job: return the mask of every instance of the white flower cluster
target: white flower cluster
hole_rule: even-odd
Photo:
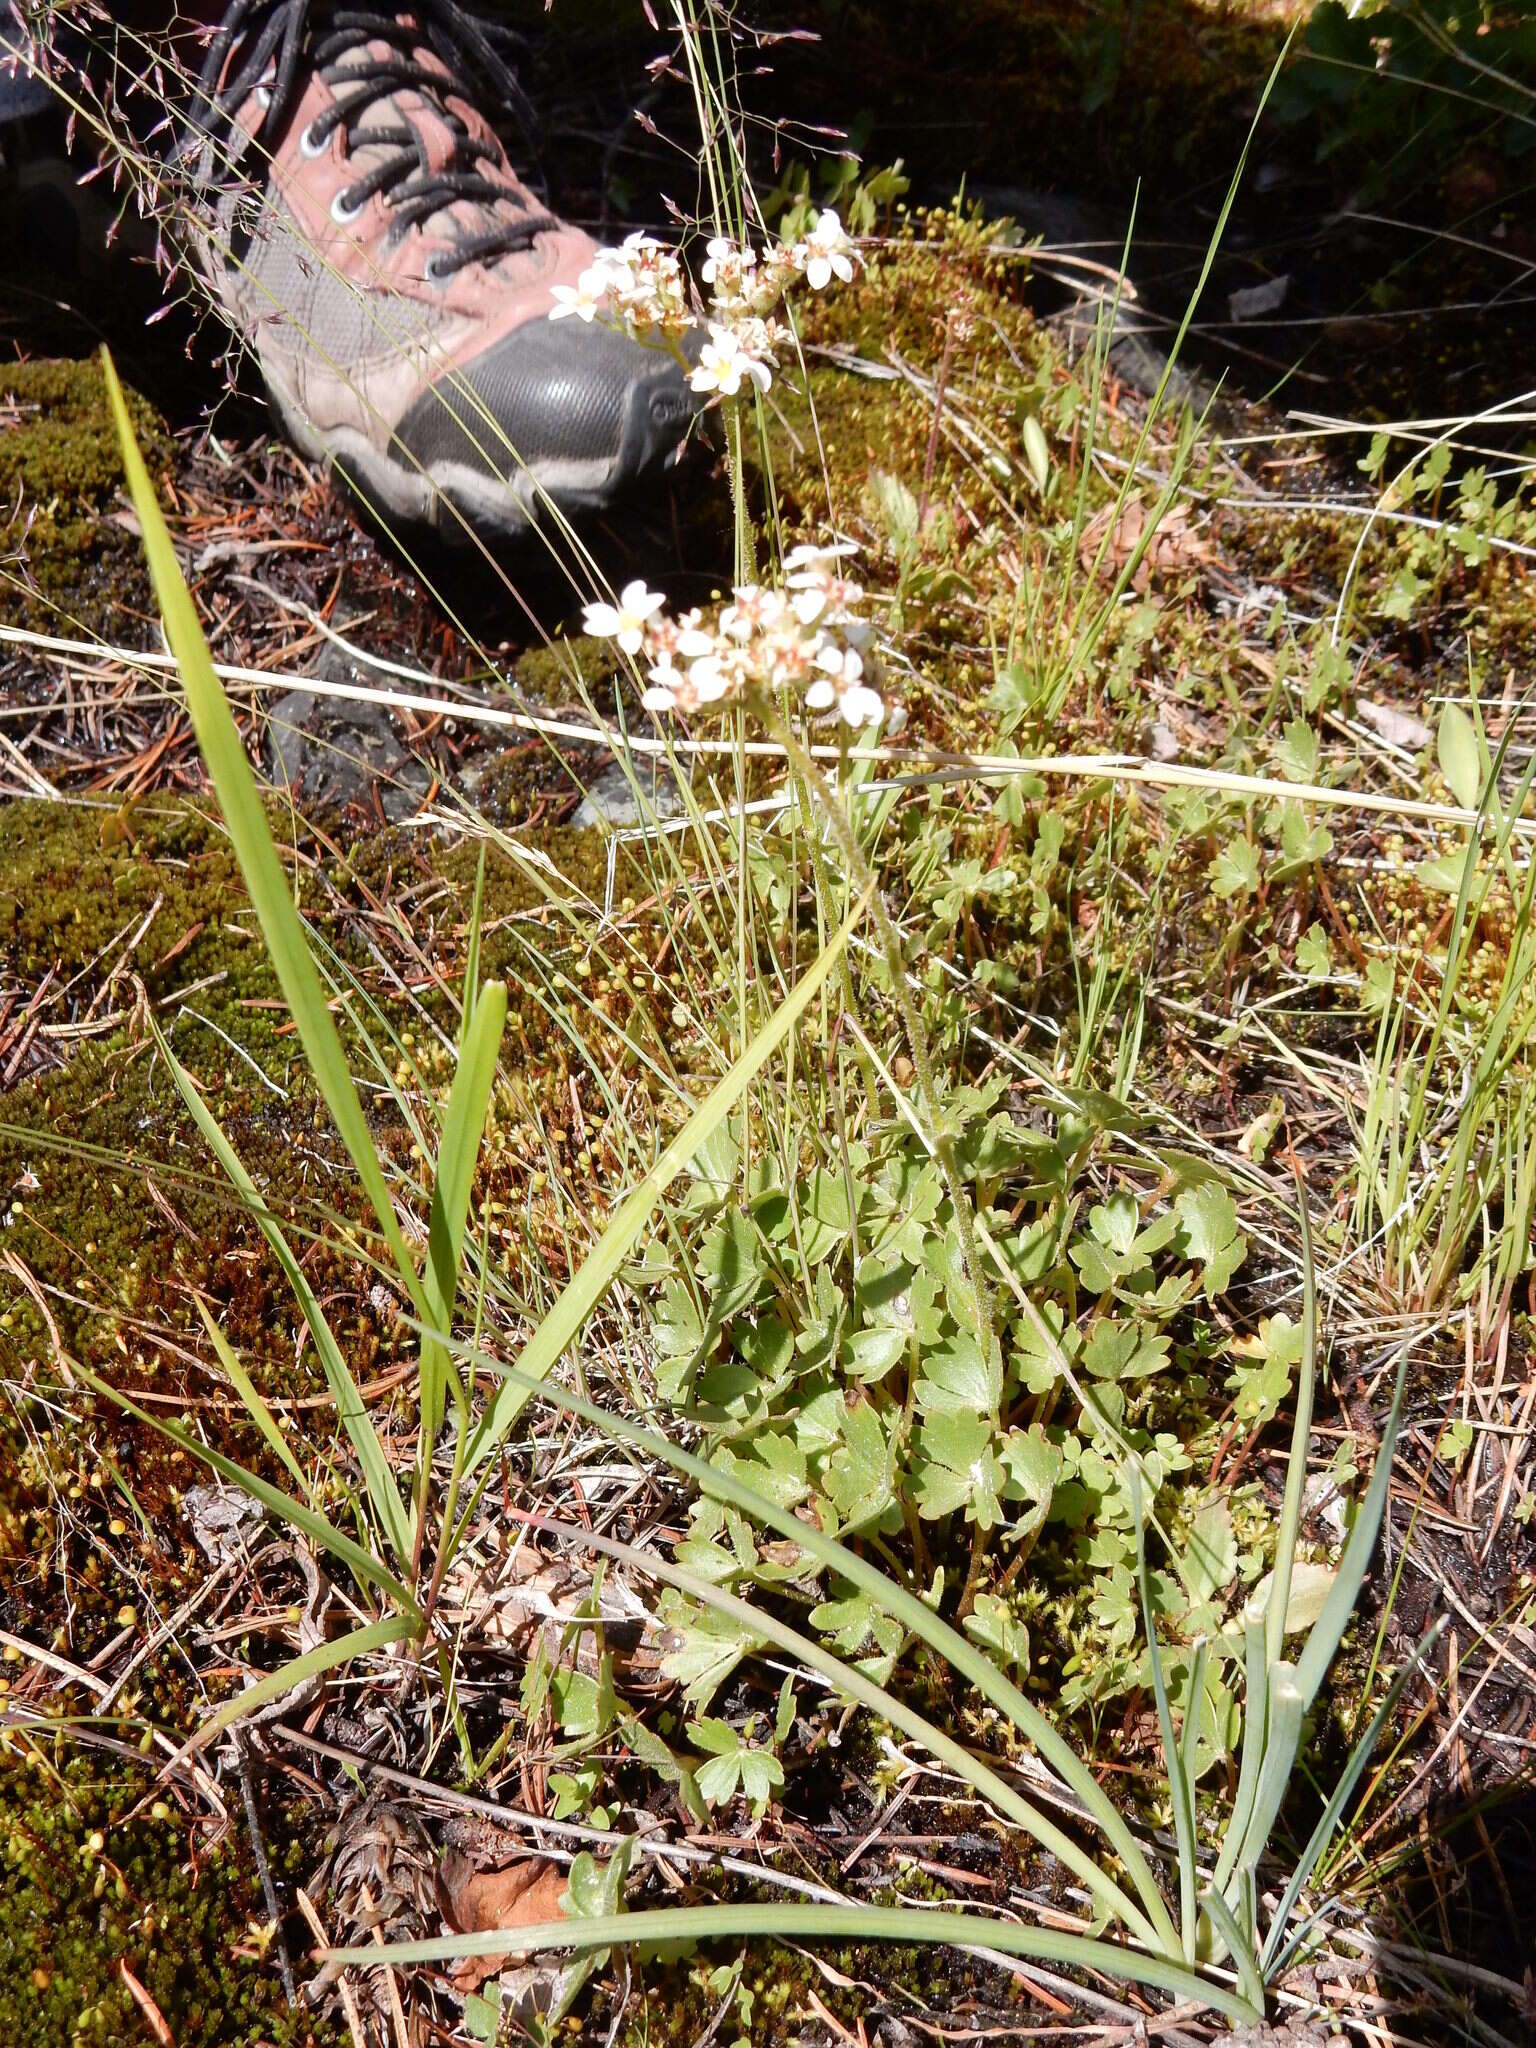
[[[825,209],[802,239],[759,249],[721,237],[709,241],[701,278],[711,291],[706,313],[708,336],[690,367],[690,385],[701,394],[734,399],[747,384],[766,392],[788,331],[776,316],[787,290],[800,279],[819,292],[835,279],[851,282],[858,255],[835,210]],[[551,319],[574,317],[588,323],[602,315],[640,339],[662,338],[675,344],[695,325],[686,276],[677,253],[645,233],[635,233],[616,249],[603,249],[574,286],[554,285]]]
[[[711,625],[697,608],[677,617],[664,610],[665,599],[635,581],[622,590],[616,604],[596,603],[585,607],[585,631],[615,641],[626,654],[644,661],[648,683],[642,701],[649,711],[694,713],[757,693],[796,698],[811,712],[834,712],[852,729],[881,722],[884,702],[868,678],[865,659],[871,637],[870,623],[859,615],[864,592],[843,574],[843,558],[855,550],[844,543],[829,547],[799,546],[786,559],[784,588],[739,585]]]

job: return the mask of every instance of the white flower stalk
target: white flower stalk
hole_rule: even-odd
[[[853,730],[882,723],[888,710],[871,676],[871,625],[860,613],[864,592],[841,572],[849,545],[827,548],[799,548],[789,557],[784,588],[738,585],[710,623],[697,609],[674,617],[642,583],[628,586],[615,605],[587,606],[587,631],[612,640],[643,663],[647,683],[641,703],[654,714],[693,713],[755,698],[786,708],[796,705],[813,714],[831,714]],[[891,708],[889,724],[901,723],[899,706]]]
[[[710,294],[702,316],[709,337],[688,364],[690,386],[700,396],[722,402],[769,389],[788,330],[774,317],[791,286],[802,282],[814,291],[824,290],[834,279],[851,283],[860,258],[836,211],[825,208],[802,240],[759,248],[718,236],[708,242],[701,277]],[[700,324],[690,300],[688,281],[678,255],[656,239],[642,232],[630,235],[618,249],[602,249],[575,285],[552,286],[551,319],[575,317],[587,324],[599,317],[644,342],[661,342],[680,351],[683,337]]]

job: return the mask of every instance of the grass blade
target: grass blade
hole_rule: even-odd
[[[361,1584],[373,1584],[410,1617],[415,1617],[415,1605],[407,1588],[378,1558],[340,1530],[317,1510],[287,1494],[246,1467],[201,1442],[179,1424],[154,1415],[77,1360],[71,1368],[97,1392],[143,1424],[172,1441],[301,1534],[314,1547],[347,1566]],[[414,1633],[420,1624],[411,1618],[410,1629]]]
[[[1226,1902],[1218,1891],[1211,1887],[1201,1900],[1202,1907],[1209,1915],[1213,1926],[1232,1959],[1243,1995],[1262,2011],[1265,2003],[1265,1981],[1253,1955],[1251,1944],[1246,1941]]]
[[[687,1122],[618,1211],[520,1354],[518,1375],[507,1380],[487,1408],[471,1441],[468,1469],[474,1469],[502,1443],[535,1389],[548,1375],[611,1284],[668,1185],[692,1161],[805,1012],[844,951],[870,900],[867,889],[854,905],[845,922],[793,990]]]
[[[479,853],[468,929],[459,1039],[461,1053],[467,1040],[480,990],[480,967],[482,936],[485,865],[485,847],[482,841]]]
[[[1147,1564],[1140,1474],[1134,1462],[1129,1467],[1132,1510],[1136,1526],[1137,1577],[1144,1630],[1146,1634],[1153,1692],[1168,1779],[1175,1827],[1180,1889],[1180,1919],[1183,1954],[1187,1963],[1194,1963],[1196,1938],[1196,1899],[1198,1876],[1192,1787],[1185,1765],[1184,1754],[1176,1740],[1161,1659]],[[1188,1715],[1198,1727],[1198,1702],[1192,1681]],[[1205,1660],[1203,1643],[1198,1660],[1202,1688]]]
[[[195,1294],[194,1298],[206,1330],[224,1369],[269,1446],[292,1477],[309,1503],[313,1506],[313,1490],[266,1402],[257,1389],[213,1316],[201,1294]]]
[[[1338,1571],[1319,1616],[1296,1663],[1295,1675],[1304,1710],[1315,1696],[1339,1646],[1352,1615],[1372,1557],[1388,1497],[1407,1366],[1406,1348],[1399,1369],[1372,1478],[1340,1558]]]
[[[267,1705],[340,1664],[410,1638],[415,1628],[408,1618],[395,1615],[369,1624],[344,1636],[324,1642],[266,1675],[218,1709],[162,1769],[161,1778],[168,1776],[189,1757],[197,1753],[220,1734]]]
[[[985,1950],[1114,1976],[1221,2013],[1236,2025],[1252,2025],[1262,2016],[1246,1999],[1177,1963],[1091,1938],[967,1913],[914,1908],[809,1903],[674,1907],[534,1924],[515,1930],[519,1950],[581,1950],[683,1941],[760,1939],[825,1943],[876,1940]],[[504,1953],[509,1942],[506,1929],[406,1943],[326,1951],[324,1960],[359,1966],[433,1964],[465,1957]]]
[[[1306,1191],[1298,1171],[1296,1175],[1297,1209],[1301,1239],[1303,1282],[1303,1331],[1291,1449],[1278,1534],[1274,1572],[1265,1622],[1267,1662],[1272,1666],[1283,1656],[1286,1618],[1305,1486],[1316,1371],[1317,1320],[1316,1277]]]
[[[1346,1767],[1298,1861],[1271,1925],[1260,1962],[1267,1977],[1284,1969],[1294,1944],[1288,1944],[1284,1954],[1276,1954],[1297,1902],[1315,1866],[1327,1848],[1345,1808],[1387,1724],[1392,1719],[1410,1680],[1425,1662],[1449,1623],[1450,1616],[1442,1616],[1428,1631],[1396,1676],[1365,1732],[1352,1751]]]
[[[1238,1859],[1238,1876],[1252,1875],[1266,1846],[1290,1783],[1301,1734],[1305,1702],[1292,1665],[1282,1662],[1271,1669],[1265,1746],[1253,1808]]]
[[[304,1315],[340,1418],[356,1453],[375,1521],[396,1558],[403,1566],[412,1554],[410,1529],[396,1481],[360,1393],[300,1263],[262,1195],[193,1082],[152,1019],[149,1023],[162,1055],[195,1122],[244,1205],[249,1209],[282,1267]]]
[[[458,1289],[467,1213],[506,1020],[507,994],[504,984],[492,982],[473,999],[466,986],[464,1027],[459,1059],[442,1128],[430,1213],[429,1251],[422,1281],[432,1319],[422,1343],[420,1389],[421,1465],[423,1484],[443,1414],[448,1356],[440,1335],[450,1332]]]
[[[420,1281],[396,1216],[388,1185],[310,949],[303,922],[292,900],[246,756],[138,446],[111,356],[103,347],[102,358],[110,405],[116,422],[130,494],[140,523],[147,561],[168,640],[181,673],[191,720],[274,968],[318,1084],[374,1210],[390,1253],[419,1313],[428,1313]]]
[[[1244,1840],[1254,1807],[1267,1736],[1268,1689],[1265,1619],[1250,1607],[1244,1614],[1245,1672],[1242,1750],[1237,1790],[1213,1880],[1213,1888],[1225,1895]]]

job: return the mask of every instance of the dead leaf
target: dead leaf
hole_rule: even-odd
[[[261,1527],[265,1513],[260,1503],[235,1486],[216,1482],[187,1488],[182,1497],[182,1510],[197,1544],[211,1562],[218,1563],[246,1554],[246,1539]]]
[[[597,1678],[604,1650],[611,1656],[614,1671],[630,1685],[655,1683],[668,1632],[660,1629],[646,1603],[617,1569],[605,1574],[598,1616],[580,1613],[592,1598],[592,1575],[564,1555],[548,1556],[531,1543],[499,1556],[477,1530],[476,1540],[464,1546],[445,1580],[438,1610],[447,1625],[470,1632],[477,1641],[504,1644],[531,1658],[540,1640],[552,1665]]]
[[[1420,718],[1395,706],[1361,698],[1356,701],[1356,715],[1384,741],[1414,754],[1430,744],[1433,736],[1429,726]]]
[[[1215,558],[1207,541],[1191,527],[1189,507],[1175,503],[1165,511],[1132,574],[1131,585],[1139,594],[1145,591],[1151,578],[1167,582],[1211,563]],[[1141,544],[1150,519],[1148,508],[1138,499],[1131,498],[1116,515],[1113,504],[1107,506],[1084,527],[1080,541],[1080,557],[1085,568],[1091,568],[1108,534],[1107,564],[1117,576]]]
[[[451,1848],[444,1853],[439,1875],[439,1890],[444,1919],[452,1933],[473,1933],[522,1927],[561,1919],[560,1899],[565,1887],[564,1875],[556,1865],[537,1857],[497,1870],[480,1870],[463,1851]],[[448,1972],[459,1990],[473,1990],[523,1952],[512,1942],[504,1952],[458,1959]]]

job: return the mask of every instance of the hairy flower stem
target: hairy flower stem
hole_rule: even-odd
[[[978,1255],[970,1200],[963,1186],[951,1136],[941,1112],[925,1031],[910,989],[900,939],[879,888],[842,804],[787,719],[770,712],[769,722],[793,766],[820,801],[857,889],[867,893],[916,1074],[930,1139],[953,1209],[967,1276],[975,1300],[983,1357],[990,1360],[994,1339],[992,1304]]]

